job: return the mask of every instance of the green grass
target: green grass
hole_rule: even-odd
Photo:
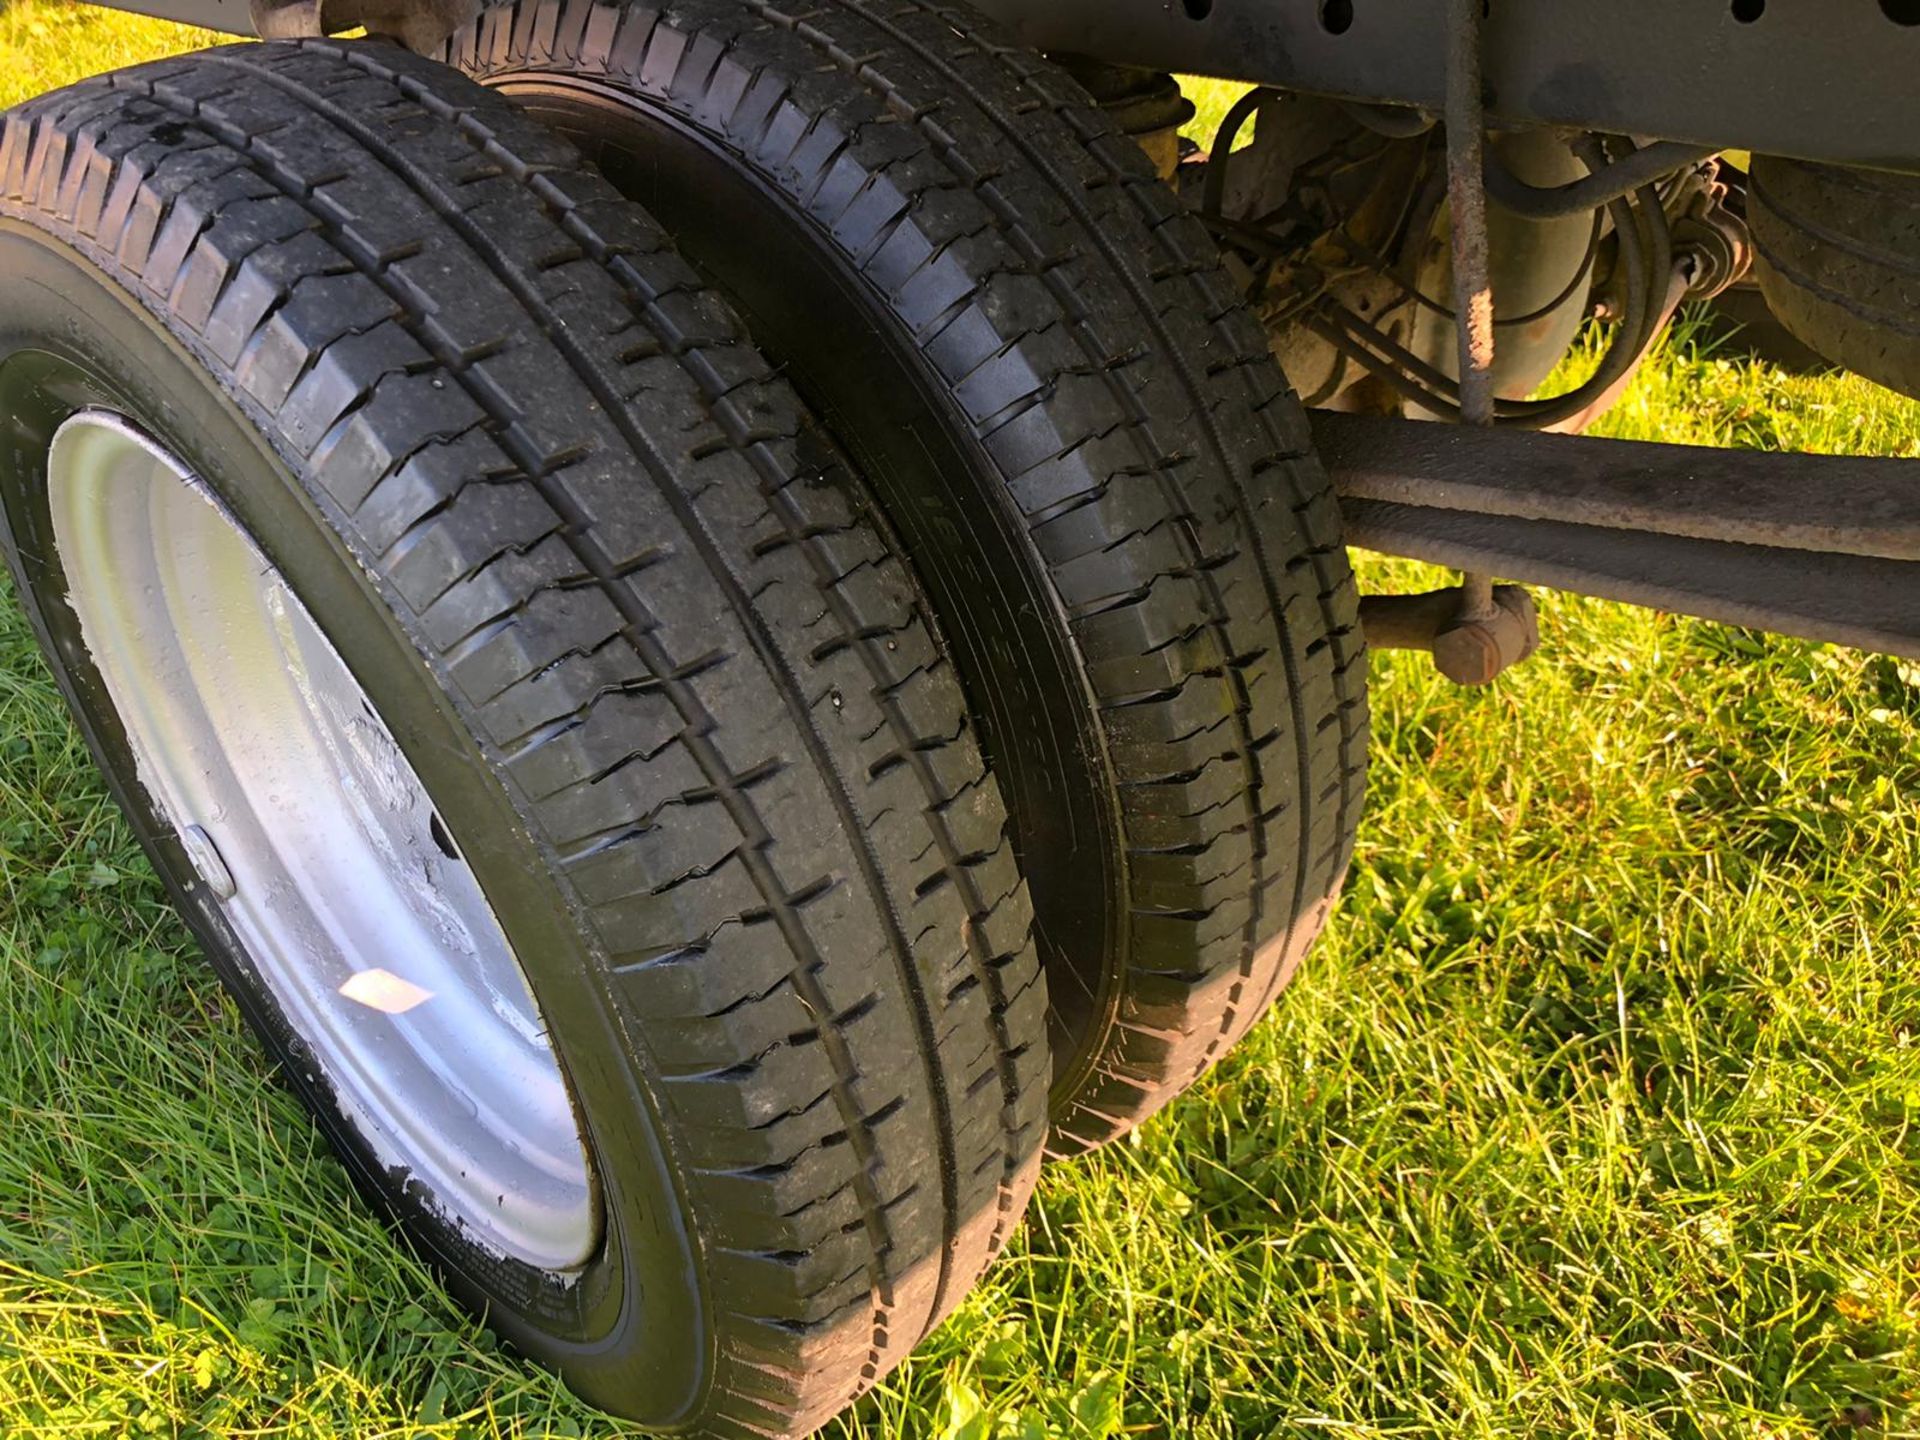
[[[11,106],[34,95],[104,71],[233,38],[131,14],[108,12],[62,0],[0,0],[0,107]]]
[[[1195,105],[1195,114],[1181,133],[1207,148],[1224,120],[1229,109],[1250,87],[1244,84],[1211,80],[1199,77],[1181,77],[1182,93]],[[1243,130],[1239,144],[1251,140],[1252,129],[1250,125]]]
[[[1276,1013],[1191,1094],[1127,1145],[1047,1174],[1024,1234],[976,1295],[844,1428],[858,1436],[1401,1436],[1807,1437],[1920,1431],[1920,690],[1920,667],[1579,599],[1542,596],[1546,651],[1485,693],[1452,690],[1415,657],[1377,659],[1374,791],[1348,896],[1327,940]],[[0,1436],[604,1436],[624,1433],[491,1343],[374,1222],[217,989],[103,792],[12,605],[0,606]],[[1701,353],[1682,338],[1607,422],[1614,433],[1920,455],[1920,409],[1852,379],[1790,380]],[[0,10],[0,100],[178,45],[180,31],[31,0]],[[1418,566],[1368,563],[1371,587],[1426,584]]]

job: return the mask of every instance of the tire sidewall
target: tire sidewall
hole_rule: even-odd
[[[485,752],[453,684],[407,635],[403,607],[346,540],[352,525],[271,446],[272,419],[214,375],[225,368],[195,352],[92,261],[33,227],[0,219],[0,520],[17,591],[79,726],[144,849],[238,1005],[332,1140],[360,1189],[404,1232],[457,1296],[514,1346],[560,1371],[578,1393],[662,1427],[698,1411],[713,1370],[711,1325],[683,1179],[663,1144],[653,1076],[630,1034],[592,932],[515,803],[499,763]],[[115,410],[148,432],[210,487],[290,585],[379,711],[473,868],[537,995],[588,1138],[604,1239],[582,1271],[559,1277],[482,1249],[379,1163],[324,1079],[135,775],[128,739],[82,640],[51,535],[45,449],[61,419],[90,405]],[[638,1352],[650,1357],[645,1367],[620,1362]]]

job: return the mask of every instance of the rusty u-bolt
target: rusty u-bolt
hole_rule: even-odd
[[[1448,80],[1445,113],[1461,421],[1466,425],[1491,426],[1496,415],[1492,371],[1496,344],[1490,273],[1485,184],[1485,122],[1481,57],[1482,0],[1448,0]],[[1454,682],[1480,686],[1533,653],[1540,640],[1531,598],[1519,587],[1495,587],[1489,574],[1467,572],[1458,589],[1422,595],[1369,597],[1362,602],[1363,630],[1374,648],[1416,648],[1431,651],[1438,669]]]

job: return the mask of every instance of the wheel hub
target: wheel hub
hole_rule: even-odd
[[[126,731],[140,780],[345,1112],[379,1159],[424,1186],[432,1204],[487,1248],[549,1271],[582,1265],[599,1243],[588,1157],[564,1079],[528,982],[472,870],[374,705],[288,586],[215,497],[187,468],[117,415],[89,410],[62,424],[48,454],[53,532],[84,641]]]

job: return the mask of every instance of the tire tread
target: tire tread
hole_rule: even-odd
[[[135,293],[230,386],[391,601],[460,704],[607,956],[608,992],[646,1048],[705,1255],[718,1339],[705,1431],[797,1434],[822,1422],[889,1370],[956,1302],[1013,1229],[1033,1183],[1045,1127],[1044,987],[997,786],[985,769],[931,617],[854,476],[655,225],[514,108],[425,60],[376,44],[304,42],[231,47],[106,75],[9,112],[0,146],[0,211],[54,231]]]

